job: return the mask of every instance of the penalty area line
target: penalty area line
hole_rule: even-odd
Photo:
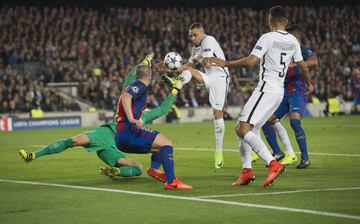
[[[60,184],[39,182],[29,181],[22,181],[14,180],[0,179],[0,182],[6,183],[19,184],[31,185],[52,187],[73,189],[82,190],[97,191],[128,194],[144,196],[162,198],[190,201],[210,203],[229,205],[231,206],[248,207],[266,209],[282,211],[316,215],[329,217],[346,218],[344,219],[360,220],[360,216],[351,215],[338,213],[326,212],[313,210],[292,208],[276,206],[257,204],[229,201],[210,199],[191,197],[177,196],[161,194],[132,191],[116,189],[103,188],[82,186],[74,185]]]

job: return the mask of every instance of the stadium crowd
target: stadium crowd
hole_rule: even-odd
[[[68,101],[57,95],[46,84],[50,82],[78,82],[78,96],[90,102],[97,108],[113,110],[115,106],[128,70],[142,59],[150,51],[155,52],[155,59],[159,62],[168,51],[177,51],[185,58],[189,58],[192,45],[187,35],[189,25],[195,21],[203,23],[207,33],[214,36],[220,43],[228,59],[234,59],[248,55],[260,35],[267,31],[267,10],[254,10],[250,8],[174,8],[170,9],[110,8],[105,9],[49,7],[25,7],[19,6],[14,8],[2,8],[0,12],[0,97],[0,113],[13,113],[27,111],[31,108],[40,106],[46,111],[64,111],[80,109],[74,100]],[[290,23],[298,23],[303,25],[305,31],[304,44],[315,51],[319,59],[319,67],[310,71],[316,89],[314,95],[321,101],[325,101],[328,97],[336,95],[348,101],[353,100],[354,91],[352,87],[353,69],[360,61],[360,5],[355,6],[331,7],[310,7],[300,6],[288,8],[291,19]],[[258,73],[258,67],[231,71],[231,81],[227,105],[242,105],[256,84]],[[194,107],[208,105],[208,95],[204,87],[188,85],[178,98],[176,104],[182,107]],[[168,93],[168,87],[162,83],[160,76],[155,70],[148,101],[151,106],[157,106]],[[36,62],[42,65],[34,74],[21,74],[17,66],[29,62]]]

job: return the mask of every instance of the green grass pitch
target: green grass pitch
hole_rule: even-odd
[[[176,173],[186,183],[194,187],[193,191],[165,191],[161,183],[155,181],[145,174],[135,178],[121,178],[111,179],[98,174],[96,169],[104,164],[92,153],[88,153],[81,148],[73,148],[56,155],[46,156],[27,164],[20,159],[17,151],[22,148],[31,151],[59,139],[81,133],[88,129],[57,129],[0,133],[0,223],[53,223],[230,223],[327,223],[360,223],[360,115],[328,118],[306,118],[303,122],[307,135],[311,166],[304,170],[297,170],[294,165],[288,166],[286,173],[277,179],[273,186],[266,188],[261,187],[266,175],[266,169],[262,161],[253,164],[257,181],[249,186],[239,187],[230,186],[241,170],[241,164],[237,148],[238,142],[234,132],[235,121],[227,122],[224,144],[225,167],[215,170],[213,162],[214,133],[212,122],[189,124],[167,124],[150,126],[174,141],[175,148],[175,165]],[[150,155],[128,155],[141,162],[147,168],[150,162]],[[287,119],[283,121],[289,133],[294,149],[299,152]]]

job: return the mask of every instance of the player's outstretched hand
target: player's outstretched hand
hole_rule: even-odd
[[[184,83],[184,78],[179,76],[175,78],[174,79],[173,86],[172,86],[173,88],[178,90],[179,92],[182,88]]]
[[[307,94],[312,94],[310,93],[314,92],[314,87],[311,83],[307,88]]]
[[[209,66],[213,66],[226,67],[226,61],[222,59],[215,57],[212,57],[208,58],[209,62],[208,61]]]

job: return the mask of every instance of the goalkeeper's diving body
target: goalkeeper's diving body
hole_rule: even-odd
[[[98,157],[110,167],[99,167],[99,173],[112,177],[116,176],[129,177],[137,176],[141,175],[143,168],[142,164],[126,157],[128,156],[117,148],[114,139],[116,124],[116,120],[112,118],[112,120],[100,126],[73,137],[63,139],[55,142],[41,149],[34,152],[28,152],[22,149],[19,153],[22,159],[27,163],[43,156],[63,152],[64,150],[78,146],[82,146],[89,152],[96,152]],[[167,77],[165,78],[172,84],[173,88],[161,105],[151,110],[144,111],[140,119],[143,124],[148,123],[166,114],[172,106],[178,91],[182,88],[182,84],[181,80],[177,80]],[[150,65],[153,57],[153,53],[149,53],[142,62],[134,67],[130,70],[124,83],[123,90],[133,82],[136,80],[136,70],[139,65]],[[149,169],[148,171],[149,175],[159,180],[164,174],[159,170]]]

